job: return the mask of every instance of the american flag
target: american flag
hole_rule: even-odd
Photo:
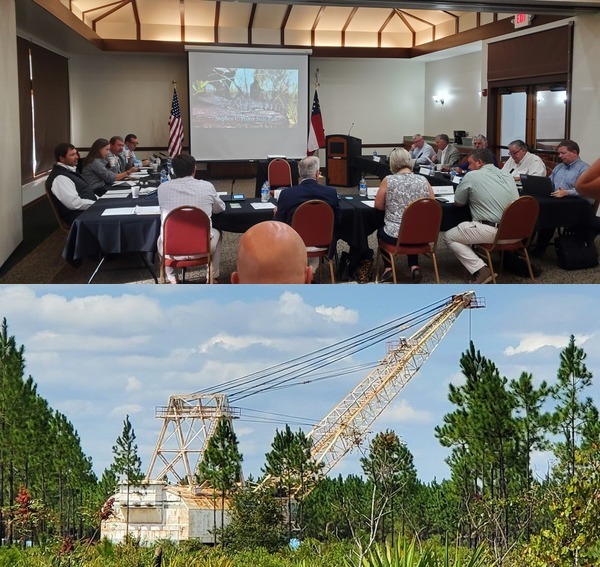
[[[317,149],[325,147],[325,137],[320,106],[318,95],[316,89],[314,94],[312,110],[309,130],[308,143],[307,145],[308,155],[312,155]]]
[[[183,140],[184,136],[183,131],[183,124],[181,118],[179,103],[176,90],[176,87],[174,87],[172,102],[171,112],[169,120],[169,136],[168,153],[170,157],[174,157],[180,154],[183,148]]]

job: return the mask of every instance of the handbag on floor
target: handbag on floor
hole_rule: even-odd
[[[568,270],[574,270],[594,267],[598,265],[598,253],[594,241],[587,238],[581,234],[570,232],[566,232],[554,239],[554,243],[558,266],[563,269]]]

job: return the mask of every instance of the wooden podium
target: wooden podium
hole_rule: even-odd
[[[348,135],[328,135],[326,138],[326,153],[327,185],[347,187],[357,186],[360,180],[360,172],[353,162],[354,157],[360,157],[362,149],[362,140]]]

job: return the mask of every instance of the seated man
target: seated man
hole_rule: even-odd
[[[139,167],[143,165],[142,160],[137,157],[135,153],[138,143],[138,139],[136,135],[131,133],[126,135],[124,142],[124,146],[125,146],[123,151],[125,158],[127,158],[131,166]]]
[[[127,158],[124,153],[124,140],[119,136],[113,136],[109,141],[109,151],[107,155],[111,171],[118,174],[127,171],[133,164],[130,165]]]
[[[491,270],[473,250],[470,245],[480,243],[492,243],[496,236],[497,229],[505,209],[518,198],[518,191],[514,179],[501,173],[493,164],[491,154],[487,149],[476,150],[469,156],[470,170],[458,186],[455,193],[455,205],[462,206],[469,205],[473,221],[463,222],[446,232],[443,237],[445,242],[472,276],[471,283],[486,284],[492,280]]]
[[[432,146],[426,142],[421,134],[415,134],[413,137],[413,143],[409,152],[411,157],[414,161],[414,166],[426,165],[430,165],[430,160],[435,161],[437,158],[434,150]]]
[[[523,174],[538,176],[546,176],[546,166],[540,157],[529,152],[526,144],[521,140],[516,140],[508,144],[508,150],[510,156],[501,169],[502,173],[508,176],[512,176],[518,183],[520,180],[520,175]]]
[[[213,185],[206,181],[195,179],[196,161],[193,156],[186,154],[180,154],[173,159],[172,165],[176,178],[161,184],[158,189],[158,198],[162,221],[172,209],[183,206],[193,206],[203,210],[210,218],[213,213],[217,214],[225,210],[225,204],[218,195]],[[211,228],[211,251],[213,258],[213,265],[214,279],[218,279],[221,246],[220,233],[217,229]],[[170,283],[177,283],[176,270],[166,266],[165,273]],[[159,254],[162,250],[162,229],[157,244]]]
[[[307,201],[315,199],[326,201],[333,209],[335,217],[335,227],[339,227],[341,220],[341,213],[339,205],[339,198],[335,188],[319,184],[318,180],[320,176],[320,162],[318,156],[310,156],[303,159],[299,164],[299,185],[284,189],[280,194],[274,216],[274,220],[281,221],[291,225],[293,215],[298,206]],[[310,264],[315,272],[317,270],[319,258],[310,258]]]
[[[482,134],[478,134],[472,137],[472,145],[474,149],[487,149],[488,147],[487,137]],[[454,169],[458,174],[463,174],[469,171],[469,166],[468,155],[464,160],[459,163]],[[496,167],[498,165],[496,155],[492,153],[493,163]]]
[[[240,239],[236,262],[237,270],[231,274],[231,284],[306,284],[312,281],[312,269],[307,264],[307,252],[302,238],[287,224],[275,221],[265,221],[251,227]]]
[[[436,138],[436,144],[438,148],[437,157],[437,163],[443,167],[441,168],[451,168],[457,165],[460,160],[460,154],[458,149],[451,143],[447,134],[439,134]]]
[[[94,193],[80,173],[76,172],[79,156],[74,145],[67,143],[60,143],[54,150],[56,161],[48,177],[47,182],[51,189],[52,196],[55,197],[54,202],[63,221],[70,225],[77,216],[84,210],[90,207],[98,199]]]
[[[581,160],[579,156],[580,149],[578,144],[571,140],[562,140],[558,145],[557,149],[559,157],[562,162],[555,167],[550,175],[554,188],[553,197],[560,198],[571,195],[577,195],[577,191],[575,185],[578,179],[590,166]],[[544,255],[546,249],[553,237],[555,231],[554,227],[538,231],[535,244],[531,251],[532,255],[540,257]]]

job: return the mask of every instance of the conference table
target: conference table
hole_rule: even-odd
[[[137,253],[153,277],[157,281],[150,265],[157,250],[156,244],[160,231],[160,214],[124,214],[106,216],[103,212],[107,209],[142,207],[154,207],[158,205],[157,194],[137,198],[102,198],[80,215],[73,223],[63,250],[63,257],[73,265],[79,265],[83,259],[91,256],[101,259],[89,282],[91,282],[107,256],[115,254]],[[368,237],[383,225],[384,213],[372,207],[373,201],[355,194],[340,195],[341,223],[337,231],[337,237],[349,244],[350,268],[356,267],[362,259],[372,258],[372,252],[368,244]],[[592,207],[588,201],[579,197],[566,197],[561,199],[539,197],[540,210],[537,229],[565,226],[587,226],[592,218]],[[240,201],[226,201],[226,211],[212,216],[213,226],[224,232],[243,233],[255,224],[273,218],[273,208],[254,208],[252,203],[260,203],[260,199],[253,198]],[[470,220],[469,207],[459,207],[449,203],[441,203],[443,212],[441,230],[446,231],[464,221]]]
[[[158,280],[151,267],[154,255],[157,251],[157,240],[160,233],[160,214],[122,214],[105,216],[104,210],[140,207],[157,207],[159,202],[155,193],[134,199],[130,196],[123,198],[111,198],[107,196],[97,200],[91,207],[81,213],[72,224],[62,254],[67,261],[77,268],[85,258],[94,257],[100,261],[87,283],[91,283],[107,258],[112,255],[131,253],[137,253],[157,284]]]

